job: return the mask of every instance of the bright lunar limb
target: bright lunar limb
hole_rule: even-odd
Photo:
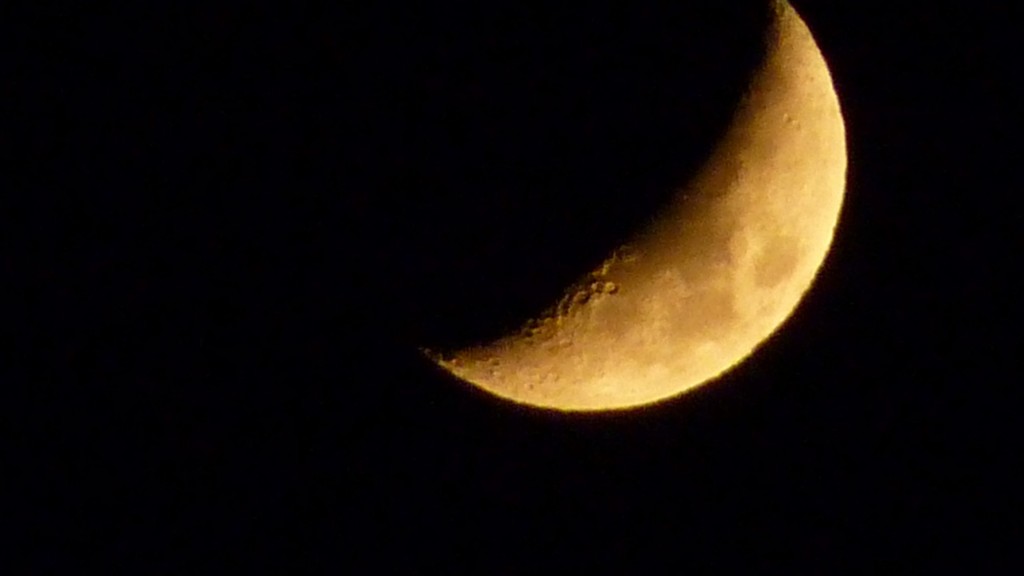
[[[530,321],[518,332],[495,341],[442,355],[427,353],[453,375],[497,396],[519,403],[565,411],[613,410],[639,406],[676,396],[716,377],[742,361],[787,319],[809,288],[829,249],[842,204],[847,164],[844,122],[827,66],[806,24],[786,1],[776,0],[766,53],[729,128],[702,169],[649,228],[611,255],[604,264],[568,289],[564,297],[542,316]]]

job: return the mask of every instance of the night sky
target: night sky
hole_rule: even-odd
[[[9,278],[15,278],[13,369],[3,435],[17,440],[12,463],[20,550],[39,566],[136,565],[153,574],[192,574],[246,567],[285,573],[538,573],[589,570],[620,574],[773,565],[820,573],[849,565],[879,571],[962,565],[982,574],[1000,569],[1023,532],[1016,365],[1008,282],[1017,254],[1007,237],[1021,225],[1010,201],[1019,146],[1011,137],[1021,12],[888,3],[884,9],[845,1],[795,2],[830,65],[846,120],[849,162],[847,193],[834,244],[816,282],[790,320],[745,363],[693,393],[649,407],[613,414],[568,415],[510,405],[456,381],[416,353],[417,346],[453,346],[499,335],[534,313],[646,221],[699,168],[729,118],[760,53],[767,13],[757,1],[668,7],[635,3],[570,10],[516,3],[423,3],[419,6],[217,7],[119,10],[37,8],[13,18],[22,29],[4,40],[14,58],[0,83],[7,120],[0,140],[16,168],[6,176],[17,224],[5,232]]]

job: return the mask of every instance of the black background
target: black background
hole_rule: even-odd
[[[11,213],[9,277],[14,278],[14,398],[3,424],[17,447],[3,475],[14,478],[19,547],[42,565],[136,564],[149,573],[196,573],[244,566],[292,572],[473,570],[477,573],[540,573],[594,568],[612,573],[780,564],[818,573],[846,565],[878,570],[947,567],[955,560],[987,572],[1001,567],[1021,535],[1016,384],[1007,269],[1012,270],[1014,124],[1018,10],[796,1],[829,63],[847,122],[848,190],[833,248],[817,280],[791,320],[748,361],[697,392],[650,407],[608,415],[566,415],[508,405],[458,383],[417,355],[416,345],[454,345],[498,333],[537,308],[656,210],[667,189],[693,174],[724,125],[757,58],[764,13],[757,2],[565,8],[498,5],[347,6],[78,9],[40,8],[11,18],[21,29],[4,40],[14,56],[3,80]]]

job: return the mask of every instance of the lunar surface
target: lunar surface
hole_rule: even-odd
[[[846,155],[844,124],[828,68],[807,26],[788,3],[777,1],[763,59],[730,126],[692,182],[681,188],[668,208],[652,224],[569,289],[547,312],[525,324],[520,331],[494,341],[443,355],[424,350],[426,354],[457,377],[495,395],[518,403],[564,411],[614,410],[638,406],[673,397],[713,379],[745,359],[788,318],[810,286],[829,249],[840,212],[845,187]]]

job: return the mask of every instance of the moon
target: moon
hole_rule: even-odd
[[[671,202],[652,222],[566,291],[560,300],[516,332],[493,341],[443,354],[423,349],[425,354],[456,377],[504,399],[536,407],[565,411],[603,411],[637,407],[675,397],[715,378],[740,363],[785,322],[814,281],[831,245],[843,201],[847,161],[844,123],[828,67],[806,24],[786,1],[776,0],[763,58],[729,126],[694,179],[675,193]]]

